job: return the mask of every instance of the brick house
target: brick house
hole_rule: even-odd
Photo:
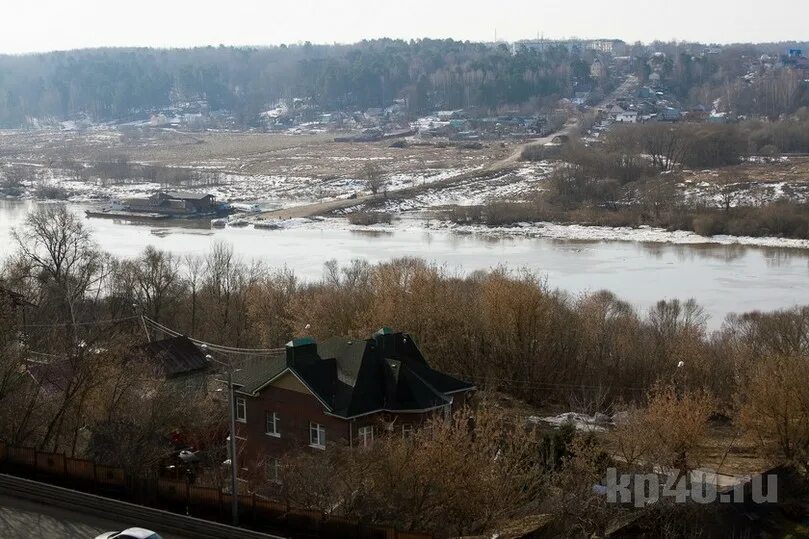
[[[432,369],[409,335],[384,328],[365,341],[334,337],[318,343],[309,338],[296,339],[286,345],[285,355],[245,367],[233,375],[236,404],[237,434],[242,466],[247,468],[264,463],[276,470],[279,458],[289,450],[325,450],[331,443],[345,443],[352,447],[363,447],[372,444],[375,437],[384,433],[406,436],[435,413],[447,413],[463,404],[473,385]]]

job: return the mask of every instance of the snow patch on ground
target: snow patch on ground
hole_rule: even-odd
[[[529,416],[528,421],[536,424],[543,423],[556,427],[560,427],[567,424],[572,425],[577,431],[588,432],[605,432],[608,426],[612,424],[611,420],[608,416],[597,413],[591,416],[586,414],[572,412],[568,412],[553,416],[543,417],[533,416]]]
[[[788,201],[798,203],[804,203],[809,202],[809,183],[803,182],[769,182],[765,181],[729,183],[721,186],[713,185],[708,182],[693,183],[686,180],[686,182],[679,186],[687,203],[704,205],[710,207],[723,208],[727,201],[731,207],[750,206],[760,206],[779,201]]]
[[[461,182],[439,189],[430,189],[406,199],[393,198],[385,203],[383,210],[392,213],[430,209],[454,205],[463,206],[481,205],[493,200],[517,202],[524,201],[544,189],[544,184],[553,169],[553,164],[546,162],[522,165],[517,171],[492,178],[477,178]]]

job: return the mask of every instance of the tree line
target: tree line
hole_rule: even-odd
[[[785,152],[803,153],[809,150],[809,125],[806,108],[780,121],[752,120],[736,124],[684,123],[671,124],[659,122],[617,126],[593,144],[574,139],[554,154],[550,154],[545,146],[529,146],[523,150],[522,159],[532,161],[555,159],[559,163],[545,186],[526,202],[494,202],[482,207],[459,208],[449,212],[449,219],[461,222],[483,222],[493,226],[522,221],[546,221],[586,223],[608,226],[628,226],[651,225],[673,230],[690,230],[703,235],[772,236],[809,239],[809,213],[805,202],[787,199],[761,200],[744,196],[749,185],[740,179],[735,165],[742,165],[750,156],[771,163]],[[687,196],[686,170],[715,170],[704,192],[696,196]]]
[[[401,40],[381,39],[349,45],[297,45],[257,48],[214,47],[164,50],[148,49],[95,49],[20,56],[0,56],[0,126],[15,127],[24,124],[27,118],[70,118],[84,113],[97,122],[142,117],[152,111],[188,102],[205,100],[210,110],[230,110],[242,125],[254,125],[259,113],[281,98],[305,98],[322,107],[359,110],[390,105],[394,98],[405,98],[412,114],[440,108],[480,107],[486,109],[524,104],[540,96],[570,96],[574,81],[589,81],[589,65],[560,47],[542,54],[525,49],[513,56],[507,47],[449,40]]]

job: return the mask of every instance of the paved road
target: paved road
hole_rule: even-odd
[[[41,539],[92,539],[97,535],[107,531],[120,530],[137,525],[137,523],[124,523],[103,519],[16,498],[0,495],[0,538]],[[160,534],[166,539],[192,539],[188,537]]]

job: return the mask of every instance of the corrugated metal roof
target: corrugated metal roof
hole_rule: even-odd
[[[167,377],[173,377],[208,369],[209,365],[204,353],[189,339],[183,335],[158,341],[154,341],[137,348],[143,352],[161,368]]]

